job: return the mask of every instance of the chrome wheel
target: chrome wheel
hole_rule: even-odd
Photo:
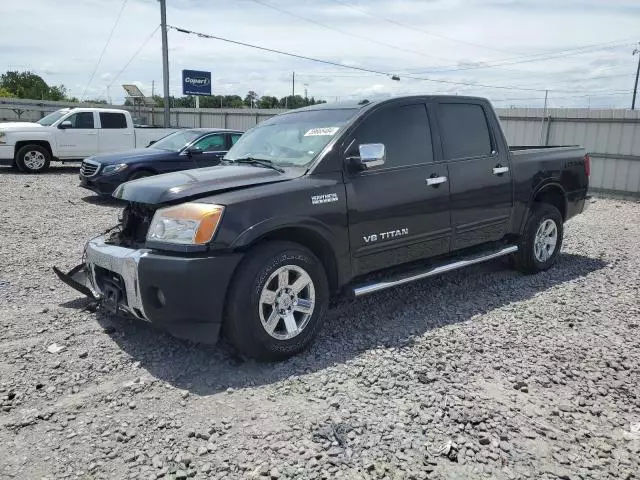
[[[38,170],[44,167],[46,160],[44,155],[41,151],[33,150],[25,153],[23,157],[23,162],[26,167],[31,170]]]
[[[279,340],[289,340],[300,334],[308,324],[313,314],[315,303],[315,289],[312,279],[304,269],[295,265],[286,265],[273,272],[263,287],[258,305],[260,319],[263,327],[270,336]]]
[[[534,254],[537,260],[542,263],[546,262],[555,252],[558,240],[558,229],[554,220],[550,219],[546,219],[539,226],[536,233],[534,243]]]

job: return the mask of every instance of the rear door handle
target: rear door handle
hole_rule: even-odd
[[[497,166],[493,168],[493,174],[496,175],[501,175],[509,171],[509,167]]]
[[[445,176],[440,176],[438,177],[431,177],[426,179],[426,181],[427,185],[434,186],[447,182],[447,177]]]

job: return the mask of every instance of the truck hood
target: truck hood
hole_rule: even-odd
[[[139,161],[152,160],[156,158],[171,156],[176,155],[176,153],[164,150],[148,148],[141,148],[128,151],[122,151],[114,153],[97,155],[90,157],[90,159],[103,165],[108,165],[124,163],[134,163]]]
[[[8,122],[4,123],[0,123],[0,131],[6,132],[10,132],[15,131],[15,132],[22,131],[33,131],[40,130],[44,127],[41,125],[36,123],[22,122]]]
[[[141,179],[123,183],[114,191],[113,196],[119,199],[148,204],[161,204],[189,198],[214,194],[234,189],[289,180],[302,176],[306,170],[301,168],[289,168],[283,173],[264,167],[247,165],[221,165],[212,167],[180,171]]]

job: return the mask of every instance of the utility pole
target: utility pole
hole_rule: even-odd
[[[163,78],[164,100],[164,127],[167,128],[170,126],[170,116],[169,93],[169,72],[168,49],[167,33],[166,10],[166,0],[159,0],[160,4],[161,12],[162,54],[163,66]]]
[[[547,114],[548,94],[548,90],[545,90],[545,98],[543,111],[542,118],[540,134],[540,145],[544,145],[546,143],[544,137],[544,127],[545,121]]]
[[[636,48],[633,52],[634,57],[637,53],[638,55],[638,63],[636,75],[635,80],[633,96],[631,109],[635,111],[636,95],[637,97],[638,82],[640,74],[640,49]]]
[[[292,97],[295,97],[295,72],[292,72]]]
[[[152,84],[151,107],[151,125],[155,127],[155,80],[152,80]]]

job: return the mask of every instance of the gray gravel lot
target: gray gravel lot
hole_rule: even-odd
[[[0,468],[0,478],[108,478],[281,478],[418,478],[564,478],[637,478],[640,474],[640,204],[613,200],[595,200],[586,213],[567,224],[565,246],[556,267],[538,276],[521,276],[498,261],[352,301],[342,300],[331,310],[323,332],[309,351],[279,365],[242,362],[223,346],[202,346],[179,340],[140,322],[83,311],[87,303],[53,276],[52,265],[68,268],[79,263],[84,241],[115,223],[120,206],[101,201],[77,187],[77,168],[58,167],[43,175],[29,176],[0,168]]]

